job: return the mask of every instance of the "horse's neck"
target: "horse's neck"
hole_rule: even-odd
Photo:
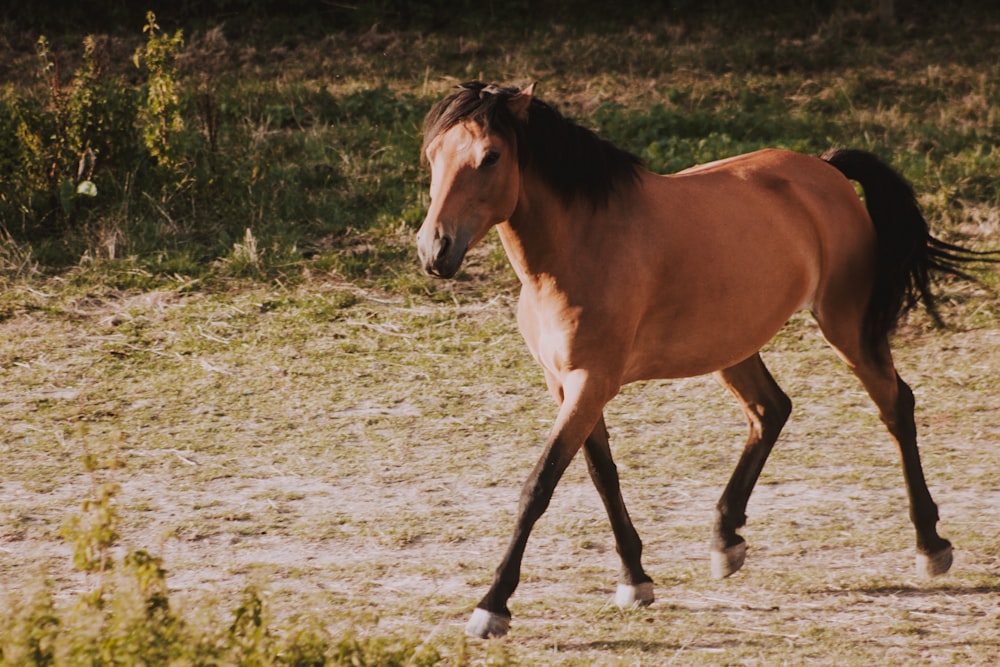
[[[580,231],[579,227],[587,223],[579,216],[574,217],[563,203],[544,185],[535,180],[523,177],[518,205],[510,220],[498,225],[498,232],[507,255],[522,284],[530,286],[547,277],[558,275],[567,256],[572,253],[572,236]]]

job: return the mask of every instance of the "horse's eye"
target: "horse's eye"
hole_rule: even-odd
[[[497,164],[500,158],[500,152],[493,150],[486,152],[480,164],[480,168],[483,169],[491,167]]]

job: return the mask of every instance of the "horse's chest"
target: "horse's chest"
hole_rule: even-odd
[[[595,362],[601,357],[603,365],[615,366],[608,357],[615,356],[624,349],[622,343],[615,334],[613,325],[615,318],[601,315],[597,308],[575,305],[565,298],[545,298],[533,293],[523,291],[518,306],[518,325],[527,345],[535,360],[547,371],[557,377],[573,369],[593,367]]]
[[[558,374],[567,362],[567,353],[571,348],[578,322],[563,308],[547,303],[531,293],[522,293],[518,308],[518,325],[524,339],[535,360],[547,371]]]

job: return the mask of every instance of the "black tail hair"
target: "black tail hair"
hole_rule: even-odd
[[[877,238],[877,262],[875,280],[863,323],[863,346],[872,359],[878,359],[883,342],[895,329],[900,318],[919,303],[923,305],[936,324],[943,324],[929,280],[933,271],[975,281],[963,268],[968,263],[997,261],[996,252],[977,252],[934,238],[919,208],[912,187],[901,175],[872,153],[851,149],[835,149],[820,156],[851,180],[857,181],[864,191],[866,206],[875,227]]]

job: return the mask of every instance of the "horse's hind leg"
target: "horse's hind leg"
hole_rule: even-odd
[[[919,457],[914,412],[915,403],[913,394],[909,387],[898,375],[893,364],[888,341],[884,341],[875,355],[865,354],[861,349],[859,335],[837,331],[845,327],[827,327],[821,319],[820,325],[828,341],[852,369],[878,408],[881,419],[898,445],[909,498],[911,520],[915,527],[917,552],[916,565],[919,573],[928,577],[947,573],[952,563],[952,545],[937,534],[938,511],[927,486]]]
[[[642,568],[641,561],[642,544],[629,516],[621,494],[617,468],[612,457],[603,415],[591,435],[586,439],[584,447],[588,470],[606,508],[616,541],[616,549],[622,561],[622,568],[615,600],[619,607],[643,606],[651,604],[654,598],[652,581]]]
[[[750,427],[749,437],[737,466],[718,503],[711,547],[711,574],[717,578],[727,577],[742,568],[746,551],[746,542],[736,531],[744,525],[746,520],[745,510],[752,491],[774,444],[791,411],[791,402],[771,376],[758,353],[741,363],[716,373],[715,378],[733,393],[740,402]]]

